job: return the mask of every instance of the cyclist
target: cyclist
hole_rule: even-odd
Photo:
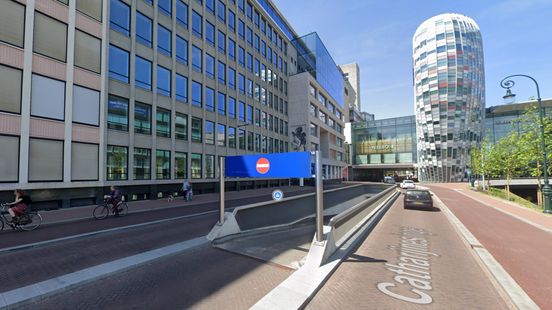
[[[104,199],[106,199],[108,203],[112,205],[112,212],[116,214],[120,211],[120,205],[122,201],[122,195],[121,191],[115,186],[113,184],[110,188],[111,191],[109,195],[104,195]]]
[[[19,221],[19,217],[25,214],[26,211],[32,201],[29,195],[24,191],[20,189],[16,189],[14,192],[15,197],[15,201],[5,205],[11,206],[15,206],[8,209],[8,211],[12,218],[10,223],[16,223]]]

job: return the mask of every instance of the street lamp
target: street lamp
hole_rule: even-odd
[[[536,80],[532,77],[527,75],[520,74],[516,74],[505,77],[500,83],[501,87],[507,90],[506,95],[502,97],[506,101],[512,103],[515,96],[510,89],[516,84],[509,78],[516,77],[523,77],[531,79],[534,83],[536,87],[537,93],[537,99],[539,107],[540,130],[542,138],[541,142],[541,146],[543,154],[544,185],[543,189],[544,199],[544,213],[552,214],[552,189],[550,186],[548,177],[547,158],[548,158],[547,153],[545,140],[544,121],[543,122],[544,114],[544,110],[542,106],[541,98],[540,93],[539,86]]]

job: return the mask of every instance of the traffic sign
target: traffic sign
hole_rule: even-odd
[[[283,192],[280,190],[275,190],[272,192],[272,196],[273,200],[278,201],[280,201],[284,196]]]
[[[270,164],[269,160],[263,157],[262,157],[258,159],[256,163],[256,171],[261,174],[265,174],[269,171],[270,167]]]
[[[253,155],[229,156],[225,158],[226,163],[225,176],[230,177],[271,178],[311,178],[311,156],[310,152],[291,152],[287,153],[259,154]]]

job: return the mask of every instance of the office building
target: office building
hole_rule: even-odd
[[[411,116],[356,122],[352,124],[352,149],[353,155],[352,172],[348,180],[357,181],[368,181],[379,182],[383,180],[385,176],[392,176],[398,181],[408,178],[418,180],[416,165],[417,160],[416,156],[416,127],[415,116]]]
[[[298,53],[293,43],[299,37],[269,0],[92,0],[82,1],[28,0],[24,1],[6,0],[0,2],[0,142],[6,149],[0,160],[0,200],[12,199],[12,189],[21,188],[31,191],[36,208],[54,208],[93,204],[111,184],[120,186],[127,200],[153,199],[177,190],[184,179],[190,179],[196,193],[213,192],[217,189],[218,157],[252,153],[290,152],[289,113],[290,97],[288,93],[290,75],[297,72]],[[260,180],[240,179],[227,182],[230,189],[287,184],[288,180]],[[314,80],[314,84],[330,96],[343,89],[342,83],[334,85]],[[342,97],[336,95],[335,102],[341,104]]]
[[[483,46],[478,25],[471,18],[458,14],[443,14],[431,18],[423,22],[416,31],[413,38],[413,46],[414,84],[419,176],[422,181],[435,182],[455,182],[465,179],[466,164],[469,160],[470,149],[477,146],[481,140],[485,105]]]
[[[529,108],[536,108],[538,113],[538,102],[534,100],[519,103],[499,105],[486,108],[485,126],[484,133],[485,139],[494,144],[514,130],[521,134],[522,126],[520,119]],[[545,116],[552,119],[552,99],[542,99],[542,105],[544,109]]]

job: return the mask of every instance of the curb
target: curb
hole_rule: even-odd
[[[492,255],[466,227],[461,222],[439,198],[436,194],[432,192],[434,201],[437,203],[449,221],[454,227],[457,232],[463,239],[471,251],[472,255],[479,261],[481,265],[485,267],[493,285],[498,288],[500,292],[507,296],[506,301],[511,308],[520,309],[540,309],[538,305],[534,302],[509,274]]]

